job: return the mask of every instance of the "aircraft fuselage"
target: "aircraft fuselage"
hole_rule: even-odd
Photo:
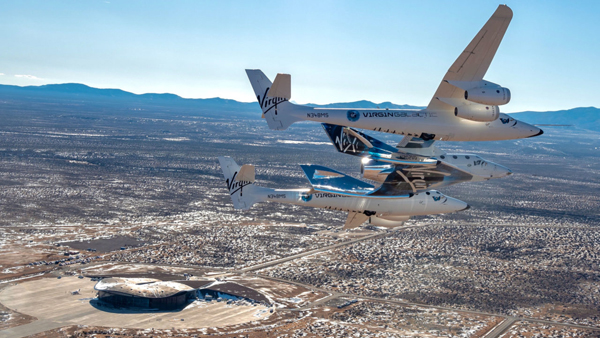
[[[384,199],[365,198],[326,193],[315,193],[309,194],[309,189],[282,190],[278,189],[261,188],[261,192],[255,192],[263,195],[263,201],[291,204],[310,207],[361,213],[365,211],[369,211],[374,212],[378,215],[401,216],[414,216],[447,213],[463,210],[469,206],[464,202],[442,194],[436,191],[425,192],[417,194],[409,198],[401,199],[394,198]]]
[[[271,118],[277,121],[276,110],[281,110],[298,120],[306,120],[345,126],[407,136],[411,136],[442,141],[489,141],[517,139],[535,136],[541,133],[541,129],[523,122],[516,120],[505,114],[501,114],[497,120],[490,122],[476,122],[450,115],[445,112],[436,112],[424,110],[361,109],[339,109],[317,108],[292,104],[286,101],[277,104],[279,109],[272,109],[264,114],[266,119]]]

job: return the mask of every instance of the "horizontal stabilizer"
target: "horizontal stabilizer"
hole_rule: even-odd
[[[242,165],[238,172],[237,178],[235,178],[239,181],[243,181],[253,183],[255,182],[255,169],[254,165],[247,164],[243,164],[245,165]]]
[[[289,100],[291,97],[291,78],[290,74],[284,74],[278,73],[267,95],[270,97],[284,98]]]
[[[362,224],[369,219],[369,217],[363,213],[351,212],[349,212],[347,219],[344,226],[343,227],[344,230],[352,229],[358,227]]]

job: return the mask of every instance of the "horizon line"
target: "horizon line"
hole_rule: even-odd
[[[166,92],[162,93],[151,92],[143,93],[137,93],[118,88],[106,88],[94,87],[83,83],[73,82],[65,82],[63,83],[55,83],[36,85],[17,85],[0,83],[1,86],[24,88],[36,87],[36,88],[48,86],[65,85],[75,85],[86,86],[84,87],[100,90],[117,90],[122,92],[139,96],[148,95],[172,95],[184,100],[207,100],[214,99],[227,100],[245,104],[259,103],[256,101],[247,102],[229,98],[218,97],[210,97],[206,98],[200,97],[184,97],[178,94]],[[389,101],[383,101],[379,103],[365,99],[343,102],[333,102],[321,104],[317,103],[296,103],[300,105],[326,105],[346,103],[369,102],[378,105],[388,103],[400,106],[411,106],[425,109],[427,107],[418,105],[406,104],[399,104]],[[591,106],[580,106],[574,107],[568,109],[554,110],[554,112],[559,111],[565,111],[580,108],[589,108],[600,109],[599,107]],[[528,111],[514,112],[509,112],[505,114],[510,114],[526,112],[538,112],[542,113],[547,112],[551,112],[553,111],[548,111],[526,110]]]

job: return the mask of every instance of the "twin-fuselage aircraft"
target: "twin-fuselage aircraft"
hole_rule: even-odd
[[[491,141],[517,139],[538,136],[544,132],[540,129],[501,113],[499,106],[509,103],[511,96],[509,89],[483,79],[512,18],[512,11],[505,4],[500,6],[446,73],[433,97],[426,108],[421,110],[373,109],[336,109],[311,107],[291,103],[291,78],[289,74],[278,74],[272,83],[261,70],[246,70],[248,76],[269,128],[275,130],[284,130],[297,121],[311,121],[320,122],[336,149],[340,152],[362,158],[361,171],[363,178],[381,183],[378,187],[326,167],[315,165],[301,165],[311,188],[288,190],[269,189],[255,185],[254,167],[250,165],[239,166],[228,156],[219,159],[235,209],[247,209],[257,202],[269,201],[345,211],[349,213],[344,229],[354,228],[367,221],[376,226],[397,227],[412,216],[446,213],[468,209],[468,204],[431,189],[463,182],[487,180],[511,175],[509,169],[472,154],[446,154],[433,145],[437,141]],[[364,129],[400,135],[402,138],[394,148],[356,129]]]
[[[409,137],[416,137],[426,140],[449,141],[491,141],[517,139],[541,135],[544,131],[500,112],[499,106],[509,103],[511,96],[509,89],[483,79],[512,18],[512,9],[501,4],[492,16],[448,70],[427,107],[421,110],[374,109],[339,109],[310,107],[291,103],[291,78],[289,74],[278,74],[273,84],[261,70],[246,70],[248,76],[269,128],[275,130],[286,130],[292,123],[305,120],[395,134]]]

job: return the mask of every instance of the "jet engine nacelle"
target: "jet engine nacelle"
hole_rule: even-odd
[[[465,90],[464,96],[465,100],[485,105],[503,105],[509,103],[511,96],[510,90],[507,88],[501,87],[479,87],[471,89]]]
[[[369,223],[374,226],[380,227],[393,228],[403,225],[406,220],[407,222],[410,218],[410,216],[373,216],[369,218]]]
[[[470,105],[466,105],[460,106],[455,108],[454,112],[455,116],[466,119],[479,122],[490,122],[494,121],[499,118],[500,111],[499,107],[494,105],[488,105],[472,104]]]

